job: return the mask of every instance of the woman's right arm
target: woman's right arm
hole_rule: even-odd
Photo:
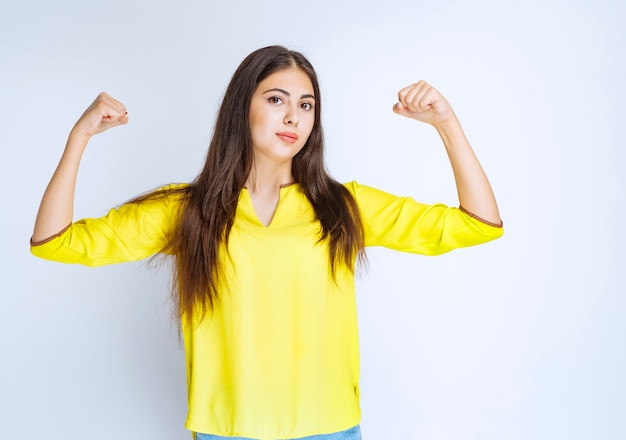
[[[71,131],[62,157],[43,195],[35,223],[32,239],[32,243],[38,243],[60,232],[72,222],[75,188],[79,165],[83,153],[91,137],[108,129],[128,122],[126,107],[120,102],[105,93],[100,93],[79,119]]]

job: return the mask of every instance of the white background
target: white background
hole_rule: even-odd
[[[626,317],[623,210],[625,196],[624,155],[626,12],[620,1],[430,1],[202,2],[23,0],[3,3],[0,9],[0,172],[2,177],[0,335],[0,438],[93,439],[187,439],[184,358],[167,305],[167,274],[138,263],[91,269],[40,261],[29,255],[28,242],[40,198],[75,120],[102,89],[125,102],[132,123],[95,138],[84,156],[77,191],[75,217],[96,216],[139,193],[165,183],[190,181],[201,168],[218,104],[234,68],[253,49],[276,43],[304,52],[317,68],[322,88],[329,169],[340,181],[354,180],[423,201],[457,204],[452,176],[442,147],[432,128],[392,114],[396,91],[422,77],[437,87],[453,105],[496,191],[506,230],[503,239],[433,259],[372,248],[369,270],[360,276],[358,288],[361,339],[363,432],[365,440],[410,439],[541,440],[626,438]]]

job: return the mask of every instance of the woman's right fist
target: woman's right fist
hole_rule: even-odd
[[[128,121],[128,114],[124,105],[104,92],[102,92],[85,111],[76,123],[72,131],[77,134],[89,137],[105,131],[110,128],[117,126],[126,124]]]

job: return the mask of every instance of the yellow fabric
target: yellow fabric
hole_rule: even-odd
[[[339,268],[335,283],[330,276],[327,245],[319,242],[319,226],[311,206],[298,185],[281,188],[280,200],[271,223],[267,228],[256,217],[247,189],[242,190],[229,243],[230,256],[221,255],[227,282],[220,290],[221,303],[202,323],[183,322],[183,328],[186,351],[189,405],[186,427],[193,431],[228,436],[239,436],[263,439],[290,438],[340,431],[359,424],[359,360],[354,277],[346,268]],[[402,251],[433,255],[495,239],[502,234],[502,229],[488,225],[454,208],[438,205],[425,205],[352,182],[346,185],[355,198],[363,216],[366,246],[383,246]],[[100,219],[87,219],[76,222],[64,233],[44,244],[31,247],[33,254],[46,259],[92,266],[141,259],[160,251],[175,225],[178,203],[174,196],[165,199],[136,205],[124,205]]]

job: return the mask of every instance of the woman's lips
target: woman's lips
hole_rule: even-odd
[[[296,133],[288,132],[281,132],[275,134],[284,142],[292,143],[296,142],[298,140],[298,136]]]

